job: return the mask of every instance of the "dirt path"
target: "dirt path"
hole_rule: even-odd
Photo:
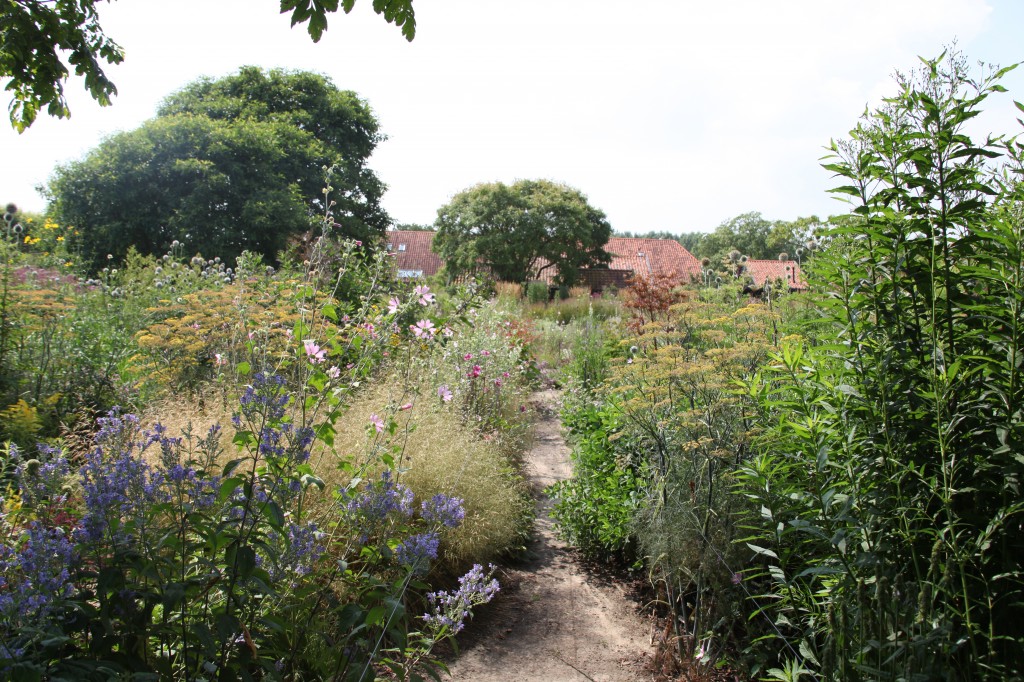
[[[628,599],[623,586],[583,567],[556,536],[549,512],[552,502],[542,494],[545,487],[570,475],[569,452],[561,434],[557,413],[558,393],[551,390],[535,394],[540,414],[534,445],[527,456],[527,473],[537,492],[538,515],[535,527],[535,538],[523,563],[499,572],[503,593],[466,629],[470,639],[461,642],[461,655],[451,666],[452,678],[459,682],[562,682],[590,680],[597,682],[633,682],[652,679],[646,671],[651,653],[649,642],[650,625],[639,617],[635,603]]]

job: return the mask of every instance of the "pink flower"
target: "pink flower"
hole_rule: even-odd
[[[305,352],[309,360],[312,364],[319,364],[325,361],[326,351],[317,345],[315,341],[311,340],[304,340],[303,344]]]
[[[501,387],[502,386],[502,382],[501,379],[495,379],[494,381],[494,385],[497,387]]]
[[[370,415],[370,421],[373,426],[378,434],[383,433],[384,429],[384,422],[381,417],[374,413]]]
[[[223,366],[227,364],[227,360],[223,356],[223,355],[219,353],[214,353],[214,362],[215,366]]]
[[[445,337],[451,337],[454,335],[454,331],[451,327],[447,326],[445,326],[442,332]]]
[[[471,353],[466,353],[463,357],[464,360],[470,360],[473,358],[473,354]]]
[[[355,243],[356,247],[361,247],[363,243],[359,240],[355,240]]]
[[[331,366],[326,373],[331,380],[335,380],[340,377],[341,371],[337,366]]]
[[[293,330],[289,329],[285,329],[285,334],[288,339],[292,339],[294,336]]]
[[[254,338],[255,334],[255,332],[249,332],[248,335],[247,334],[249,340],[252,340]]]
[[[418,339],[430,339],[437,331],[434,327],[433,323],[428,319],[422,319],[415,324],[410,326],[410,329]]]
[[[407,411],[411,409],[412,409],[413,405],[411,402],[403,405],[398,408],[401,411]]]
[[[191,328],[196,330],[200,329],[200,325],[198,322],[194,322],[194,323],[190,325]]]
[[[467,374],[467,378],[475,378],[481,375],[482,368],[478,365],[474,365],[472,369]]]
[[[508,378],[510,377],[510,373],[506,371],[502,373],[502,375],[504,378]]]
[[[484,357],[488,357],[491,355],[490,351],[486,350],[482,350],[484,351],[481,351],[481,356]]]
[[[441,385],[437,390],[438,395],[442,400],[444,402],[448,402],[452,400],[452,393],[447,385]]]
[[[389,301],[388,306],[388,313],[393,315],[397,312],[400,306],[400,301],[396,297],[392,297]]]
[[[430,293],[429,286],[423,285],[415,287],[414,292],[415,295],[420,297],[418,303],[423,306],[427,306],[435,302],[435,294]]]

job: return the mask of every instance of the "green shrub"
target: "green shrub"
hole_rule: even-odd
[[[1024,161],[1021,147],[992,138],[977,146],[962,132],[989,94],[1000,91],[998,71],[972,80],[961,56],[954,54],[928,62],[919,73],[899,78],[899,93],[855,127],[852,141],[835,143],[829,168],[846,183],[837,192],[854,196],[855,214],[829,231],[815,267],[830,295],[819,300],[822,323],[808,329],[809,338],[787,340],[770,370],[744,387],[761,411],[758,421],[767,427],[756,456],[740,470],[741,490],[761,512],[747,518],[749,545],[763,568],[753,583],[762,595],[757,610],[774,624],[778,657],[822,680],[1021,680],[1024,663],[1024,536],[1021,532],[1024,435],[1024,325],[1024,190],[1019,180]],[[994,173],[984,169],[994,158],[1004,167]]]
[[[558,523],[558,533],[588,556],[603,559],[620,559],[632,564],[636,559],[636,542],[632,527],[634,515],[646,499],[643,467],[630,449],[630,441],[624,435],[619,411],[612,406],[596,407],[590,404],[582,404],[577,408],[563,413],[564,423],[574,443],[572,452],[573,476],[552,486],[549,490],[555,501],[552,513]]]
[[[529,303],[546,303],[549,298],[548,284],[540,281],[531,281],[526,286],[526,297]]]
[[[591,392],[601,385],[607,377],[610,369],[609,352],[605,345],[610,341],[601,323],[592,316],[574,325],[576,332],[572,346],[571,359],[566,369],[567,373],[583,391]]]

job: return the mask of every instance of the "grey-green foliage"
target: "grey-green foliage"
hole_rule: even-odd
[[[857,219],[830,230],[828,248],[818,256],[824,320],[805,342],[786,345],[774,368],[747,389],[758,398],[766,431],[760,454],[743,469],[740,489],[762,512],[748,521],[747,545],[762,561],[760,610],[781,638],[780,656],[826,680],[1017,680],[1024,671],[1024,531],[1024,230],[1021,144],[994,138],[976,144],[964,131],[1006,70],[989,69],[974,78],[961,56],[945,55],[898,79],[899,92],[857,124],[849,140],[834,143],[828,168],[845,183],[834,191],[850,198]]]
[[[567,369],[569,375],[584,391],[591,392],[597,389],[608,377],[610,369],[610,352],[607,345],[613,341],[606,332],[600,319],[596,318],[592,310],[589,316],[575,322],[576,334],[572,347],[571,360]]]

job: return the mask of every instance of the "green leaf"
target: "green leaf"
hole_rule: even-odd
[[[385,605],[377,605],[370,609],[366,616],[365,623],[368,627],[374,627],[382,624],[388,609]]]
[[[273,500],[269,500],[263,507],[263,509],[267,515],[270,523],[275,529],[279,529],[283,528],[285,521],[285,516],[278,503]]]
[[[218,496],[218,501],[223,502],[229,498],[236,489],[242,485],[243,479],[236,477],[231,477],[223,480],[220,486]]]
[[[764,547],[763,547],[749,543],[746,543],[748,547],[757,554],[769,557],[778,560],[777,554],[773,551]]]

